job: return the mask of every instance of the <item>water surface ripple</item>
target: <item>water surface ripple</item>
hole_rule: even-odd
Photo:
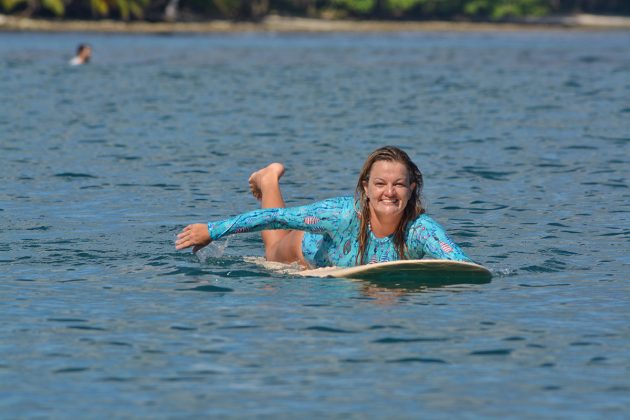
[[[3,222],[0,261],[0,417],[302,417],[413,418],[418,417],[589,417],[622,418],[630,406],[628,292],[630,225],[630,32],[517,32],[513,33],[435,33],[352,35],[216,35],[148,36],[0,33],[0,216]],[[427,209],[471,256],[495,272],[491,284],[401,288],[337,279],[305,279],[265,269],[247,257],[263,255],[259,235],[237,235],[202,258],[173,249],[174,234],[185,224],[213,219],[256,208],[245,181],[251,171],[276,159],[285,162],[284,195],[291,206],[351,192],[359,169],[368,152],[384,143],[402,145],[415,159],[425,175]],[[72,69],[65,63],[79,41],[92,43],[96,55],[91,65]]]

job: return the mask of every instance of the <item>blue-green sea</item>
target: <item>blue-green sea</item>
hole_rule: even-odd
[[[630,256],[630,31],[574,31],[509,32],[437,32],[349,34],[268,34],[114,35],[90,33],[0,33],[0,418],[465,418],[626,418],[630,409]],[[174,251],[175,234],[186,224],[223,218],[258,207],[246,184],[249,173],[275,160],[287,167],[282,186],[288,206],[352,193],[363,161],[372,150],[387,143],[404,147],[424,173],[427,213],[440,222],[468,255],[493,271],[491,283],[436,287],[402,287],[341,279],[303,278],[256,264],[264,253],[259,233],[242,234],[211,244],[202,255]],[[80,42],[91,43],[95,54],[90,65],[71,67],[68,62]]]

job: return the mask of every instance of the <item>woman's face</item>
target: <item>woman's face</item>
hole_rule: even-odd
[[[414,189],[415,189],[415,183],[409,183],[409,175],[406,166],[400,162],[392,161],[379,160],[372,165],[368,181],[363,181],[363,188],[369,200],[369,205],[372,213],[381,218],[401,218]]]

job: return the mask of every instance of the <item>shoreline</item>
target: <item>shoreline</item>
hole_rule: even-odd
[[[4,15],[0,15],[0,32],[82,32],[166,34],[171,33],[229,33],[252,32],[308,33],[359,32],[418,32],[427,31],[450,32],[507,32],[533,30],[630,30],[630,17],[586,15],[581,15],[527,19],[522,21],[501,23],[449,21],[371,21],[349,20],[330,20],[290,17],[270,16],[259,22],[238,22],[223,20],[214,20],[202,22],[146,22],[140,21],[128,22],[108,20],[85,21],[79,20],[55,20],[22,18]]]

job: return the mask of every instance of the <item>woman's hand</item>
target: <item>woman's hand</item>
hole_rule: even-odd
[[[211,242],[207,224],[192,224],[187,226],[177,235],[177,239],[175,243],[177,251],[183,249],[193,246],[193,252],[195,252],[199,249],[207,245]]]

